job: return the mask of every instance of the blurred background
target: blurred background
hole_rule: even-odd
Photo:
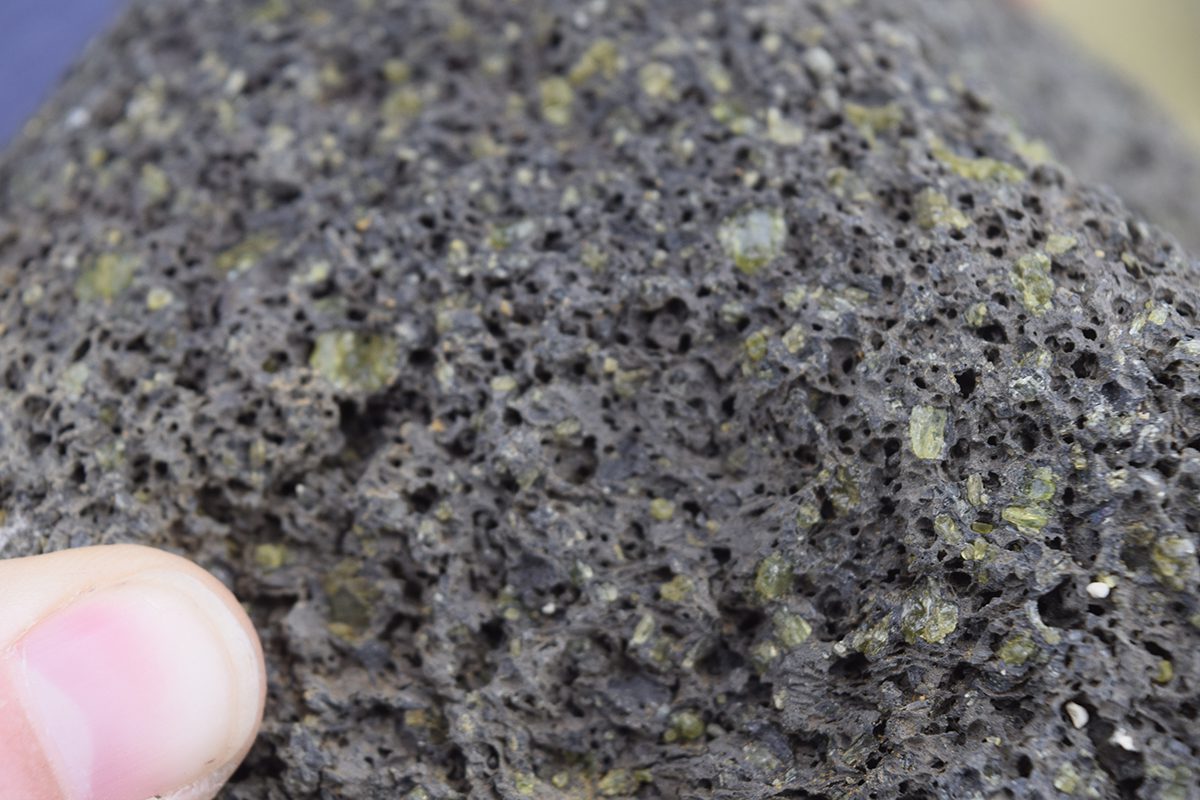
[[[0,147],[9,141],[50,92],[66,67],[80,54],[88,41],[114,19],[124,0],[0,0]]]
[[[1040,12],[1101,59],[1113,65],[1153,95],[1187,129],[1195,143],[1200,147],[1200,46],[1200,0],[1020,0]],[[0,146],[7,142],[52,89],[57,79],[93,36],[111,22],[124,0],[0,0]],[[1004,2],[1013,0],[979,0],[983,2]]]
[[[1200,31],[1200,0],[1035,0],[1029,4],[1038,9],[1057,26],[1072,36],[1094,55],[1120,70],[1150,93],[1184,125],[1194,143],[1200,148]]]

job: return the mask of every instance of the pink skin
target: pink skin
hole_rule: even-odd
[[[161,796],[184,787],[227,764],[232,755],[230,737],[234,729],[252,730],[256,705],[240,695],[239,674],[254,674],[256,653],[244,631],[227,611],[216,615],[213,606],[222,602],[192,578],[170,577],[123,584],[87,594],[41,620],[0,657],[0,707],[0,741],[17,742],[25,750],[0,753],[0,800],[133,800]],[[205,789],[199,788],[177,797],[207,796]],[[220,645],[223,640],[237,643],[236,652]]]
[[[54,616],[33,630],[17,648],[27,667],[31,702],[54,711],[43,715],[44,737],[59,749],[59,774],[71,797],[105,800],[119,798],[148,797],[164,789],[163,777],[146,768],[146,746],[155,742],[153,731],[166,730],[171,721],[164,714],[173,704],[164,701],[171,686],[162,677],[169,673],[159,648],[153,647],[154,624],[142,614],[132,614],[126,605],[98,599]],[[136,771],[122,766],[138,764]]]
[[[60,800],[60,794],[42,779],[49,769],[35,737],[29,735],[29,723],[24,713],[19,709],[0,703],[0,798],[20,797],[24,800]],[[0,697],[13,697],[14,693],[5,675],[0,672]]]
[[[212,800],[248,751],[262,718],[266,682],[261,647],[250,620],[227,588],[195,564],[154,549],[119,545],[71,550],[24,559],[0,561],[0,800]]]

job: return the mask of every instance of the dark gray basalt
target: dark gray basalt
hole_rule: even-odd
[[[364,0],[253,3],[145,0],[85,62],[0,166],[0,554],[14,556],[97,542],[133,541],[175,549],[213,570],[243,597],[265,638],[272,680],[265,733],[224,798],[590,798],[1197,797],[1200,699],[1200,346],[1195,261],[1107,192],[1079,183],[1052,155],[953,67],[970,47],[965,12],[1011,20],[984,3]]]

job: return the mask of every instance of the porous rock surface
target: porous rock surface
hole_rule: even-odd
[[[243,597],[265,639],[271,684],[265,732],[224,798],[642,798],[1197,797],[1200,696],[1200,349],[1195,261],[1109,194],[1083,184],[954,72],[930,20],[955,3],[377,0],[145,1],[83,65],[0,166],[0,555],[15,556],[98,542],[131,541],[171,548],[212,569]]]

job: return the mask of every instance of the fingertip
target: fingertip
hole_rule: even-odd
[[[261,646],[250,620],[229,590],[210,574],[184,559],[147,548],[119,545],[29,559],[15,572],[11,561],[0,567],[36,589],[31,596],[51,610],[36,617],[0,658],[0,705],[10,695],[39,747],[48,773],[64,800],[134,800],[157,795],[180,800],[210,799],[250,748],[261,721],[265,694],[265,670]],[[36,592],[38,572],[63,595],[61,604],[47,603]],[[35,773],[37,759],[30,756],[21,761]]]

